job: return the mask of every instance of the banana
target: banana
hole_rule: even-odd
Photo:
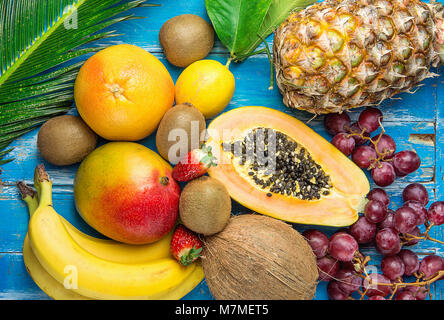
[[[26,268],[29,274],[36,284],[50,297],[56,300],[89,300],[89,299],[71,290],[66,289],[63,285],[58,282],[42,267],[32,251],[30,244],[28,235],[26,235],[23,246],[23,257]]]
[[[111,240],[101,239],[93,237],[82,232],[76,228],[60,215],[60,218],[66,229],[76,243],[90,253],[105,260],[121,263],[131,264],[138,263],[142,263],[170,257],[170,245],[173,231],[155,243],[144,245],[130,245]]]
[[[40,264],[31,249],[28,235],[26,235],[23,247],[23,257],[26,268],[31,277],[38,286],[50,297],[56,300],[90,300],[90,299],[79,294],[78,294],[72,290],[67,289],[53,278]],[[159,297],[160,300],[179,300],[194,289],[204,278],[203,268],[200,262],[196,262],[196,267],[189,277],[188,277],[171,292]]]
[[[72,291],[89,298],[98,299],[159,299],[169,295],[173,296],[175,290],[189,278],[196,268],[196,263],[184,268],[172,258],[165,258],[148,262],[129,264],[116,263],[99,258],[83,248],[74,240],[60,217],[51,206],[51,183],[43,167],[39,166],[36,171],[36,186],[41,193],[40,205],[30,220],[29,229],[30,246],[38,261],[49,274],[59,283],[63,283],[67,279],[67,272],[70,280],[77,280]],[[197,273],[191,282],[195,284],[198,279],[203,278],[203,273]]]
[[[28,234],[26,234],[23,245],[23,255],[24,263],[28,273],[34,281],[40,288],[43,291],[50,297],[57,300],[87,300],[89,299],[80,295],[71,290],[68,290],[47,273],[45,269],[42,267],[32,251],[29,240]],[[32,216],[38,206],[38,201],[36,193],[32,189],[22,182],[18,182],[18,186],[23,199],[27,204],[30,216]]]
[[[143,246],[132,246],[123,244],[110,240],[98,239],[85,234],[81,232],[60,216],[68,231],[73,236],[74,240],[91,253],[110,261],[125,263],[150,261],[163,258],[170,255],[169,250],[172,232],[165,237],[154,244]],[[67,289],[53,278],[41,265],[35,256],[31,248],[28,235],[26,235],[23,246],[23,257],[26,268],[31,277],[34,281],[47,295],[56,300],[88,300],[90,299]],[[200,262],[196,262],[196,268],[186,279],[171,292],[158,298],[165,300],[176,300],[180,299],[194,289],[204,278],[203,268]],[[38,206],[38,198],[34,191],[23,183],[18,184],[23,199],[27,204],[30,216],[32,216]],[[126,250],[130,250],[128,254]]]
[[[202,265],[200,261],[197,261],[193,263],[196,264],[195,270],[191,274],[190,276],[186,278],[183,282],[172,291],[164,295],[159,298],[161,300],[178,300],[182,298],[187,294],[193,290],[204,278],[204,274]]]
[[[23,247],[23,256],[26,268],[31,277],[38,286],[50,297],[56,300],[92,300],[71,290],[67,289],[60,283],[55,280],[40,264],[31,249],[28,235],[26,235]],[[196,268],[188,277],[171,292],[157,298],[160,300],[179,300],[194,289],[204,278],[203,268],[200,262],[196,262]]]

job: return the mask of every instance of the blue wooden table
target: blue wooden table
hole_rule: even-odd
[[[13,142],[14,150],[11,155],[17,160],[2,167],[0,197],[0,299],[48,299],[27,274],[22,257],[22,246],[28,223],[28,213],[15,185],[17,181],[23,180],[32,185],[34,166],[44,162],[54,183],[54,204],[58,212],[80,229],[97,236],[96,232],[86,225],[75,210],[73,195],[73,180],[78,166],[54,167],[43,161],[36,148],[37,129]],[[394,184],[386,188],[392,199],[391,209],[396,209],[401,203],[400,195],[404,187],[411,182],[422,182],[430,193],[431,202],[444,199],[444,76],[426,80],[414,95],[406,94],[399,95],[399,100],[387,100],[381,107],[384,114],[384,125],[387,133],[395,139],[399,150],[407,149],[414,150],[418,153],[422,161],[420,169],[416,172],[403,178],[398,178]],[[204,0],[152,0],[162,6],[134,9],[131,13],[147,18],[120,23],[112,28],[125,35],[113,39],[115,43],[128,43],[140,46],[152,53],[166,65],[175,81],[182,70],[169,64],[164,57],[158,41],[158,33],[162,25],[167,19],[180,14],[190,13],[199,15],[209,20],[204,7]],[[233,99],[226,110],[251,105],[258,105],[271,107],[292,115],[303,121],[309,121],[313,115],[304,112],[292,111],[284,106],[279,92],[276,87],[272,91],[268,90],[270,74],[269,63],[266,55],[257,55],[240,64],[231,64],[230,68],[236,79],[236,89]],[[444,255],[444,246],[431,242],[421,242],[411,249],[421,255],[432,253]],[[213,299],[204,280],[197,288],[187,295],[184,299]],[[225,63],[228,57],[227,51],[218,40],[208,58]],[[326,138],[332,139],[324,129],[322,123],[322,116],[308,123],[314,130]],[[444,281],[432,286],[433,299],[444,299]],[[318,285],[316,299],[327,299],[326,282]],[[377,263],[382,257],[370,248],[363,248],[363,252],[372,257],[371,263]],[[440,239],[444,239],[444,227],[434,227],[431,236]],[[155,139],[153,135],[140,142],[150,148],[155,150]],[[233,203],[234,213],[244,210],[240,205]],[[337,229],[331,228],[321,228],[329,235]],[[357,120],[359,109],[350,114],[353,120]],[[299,231],[305,230],[309,226],[294,226]],[[267,40],[272,45],[272,35]],[[74,106],[71,113],[76,114]]]

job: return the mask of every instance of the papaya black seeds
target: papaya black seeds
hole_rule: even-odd
[[[290,196],[305,200],[315,200],[330,194],[331,185],[329,176],[322,170],[321,166],[314,161],[307,150],[291,139],[286,135],[273,129],[261,128],[256,128],[248,133],[242,141],[237,141],[230,143],[225,143],[222,145],[225,152],[231,152],[241,166],[246,166],[249,178],[253,180],[255,184],[259,186],[267,192],[267,196],[270,197],[274,194],[278,194]]]

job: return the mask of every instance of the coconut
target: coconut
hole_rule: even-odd
[[[270,217],[252,214],[234,216],[223,231],[204,239],[205,244],[202,256],[203,267],[209,289],[215,298],[221,300],[306,300],[313,299],[316,289],[318,272],[315,255],[305,238],[289,225],[282,221]]]

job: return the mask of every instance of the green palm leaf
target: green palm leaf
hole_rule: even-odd
[[[114,31],[100,31],[117,22],[138,18],[132,15],[116,16],[122,12],[136,7],[147,6],[144,0],[123,1],[116,0],[0,0],[0,166],[14,159],[4,159],[11,150],[6,148],[13,140],[33,129],[53,116],[67,112],[73,104],[73,88],[76,76],[82,63],[66,63],[83,55],[103,49],[103,45],[85,46],[91,42],[115,36]]]

